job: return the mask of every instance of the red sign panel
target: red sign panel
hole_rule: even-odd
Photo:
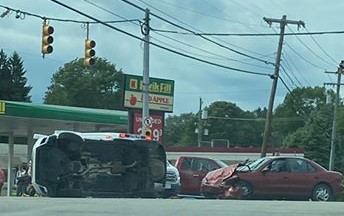
[[[151,129],[153,138],[159,142],[160,143],[162,143],[163,139],[163,134],[164,120],[163,116],[159,115],[150,115],[150,116],[152,119],[152,126],[149,128]],[[135,113],[134,112],[132,121],[133,127],[133,133],[136,134],[141,134],[142,128],[142,117],[141,113]]]

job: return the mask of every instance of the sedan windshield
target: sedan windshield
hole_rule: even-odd
[[[266,162],[266,161],[270,159],[268,158],[260,158],[252,162],[238,168],[238,171],[242,171],[245,172],[250,171],[254,171],[260,168],[260,166]]]
[[[251,162],[253,163],[248,164],[248,165],[252,171],[259,169],[260,166],[268,160],[270,159],[268,158],[259,158],[261,159],[256,159],[258,160]]]

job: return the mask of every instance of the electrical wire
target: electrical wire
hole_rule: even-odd
[[[324,70],[324,68],[322,68],[322,67],[315,64],[304,57],[297,51],[293,48],[286,42],[284,44],[290,49],[298,56],[303,60],[314,67],[317,68]],[[276,28],[272,28],[272,30],[276,33],[278,32],[274,29]]]
[[[167,16],[181,23],[182,23],[187,26],[197,31],[201,31],[197,29],[196,29],[192,26],[188,24],[181,20],[169,15],[170,14],[168,14],[153,6],[152,5],[145,2],[141,0],[137,0],[139,1],[154,9]],[[218,38],[212,37],[224,44],[240,49],[250,53],[252,53],[256,55],[261,55],[261,54],[244,48],[231,43],[225,41]],[[190,30],[189,31],[190,35],[195,35],[194,33],[190,33]],[[191,31],[191,32],[195,32],[196,31]],[[230,51],[234,52],[233,50]],[[216,45],[220,46],[217,44],[216,44]],[[138,7],[140,8],[139,5]],[[265,61],[264,63],[266,64]],[[142,7],[141,9],[143,9]],[[200,36],[199,34],[198,36]]]
[[[200,37],[205,40],[223,48],[231,51],[237,54],[254,59],[263,63],[268,64],[274,65],[274,63],[249,55],[236,50],[228,47],[215,41],[208,38],[202,35],[198,35]],[[160,16],[153,13],[149,13],[153,16],[171,25],[189,32],[195,34],[193,35],[197,35],[196,33],[196,32],[193,31],[186,28],[182,26],[172,22]],[[127,0],[120,0],[142,11],[145,11],[145,9]],[[161,12],[167,16],[171,17],[171,16],[161,11],[159,12]]]
[[[198,32],[192,33],[188,32],[184,32],[172,30],[157,29],[153,29],[151,30],[167,33],[186,35],[213,36],[230,36],[249,37],[257,37],[276,36],[280,36],[280,34],[278,33],[212,33]],[[312,32],[302,33],[304,32],[296,33],[286,33],[283,35],[288,36],[299,36],[318,35],[338,34],[344,34],[344,30],[339,30],[335,31],[324,31]]]
[[[233,61],[252,66],[267,69],[271,69],[271,68],[258,65],[245,62],[240,60],[229,58],[225,56],[214,53],[204,49],[198,48],[200,47],[193,46],[187,43],[177,40],[174,38],[167,36],[163,34],[160,34],[156,32],[159,35],[163,37],[167,38],[176,42],[192,48],[197,49],[206,53],[216,56],[220,57],[222,59],[217,58],[213,58],[209,56],[202,55],[194,53],[192,53],[193,55],[210,58],[210,59],[223,60],[228,60]],[[113,12],[102,7],[88,0],[82,0],[102,10],[118,17],[124,20],[128,20],[128,19],[124,17],[114,13]],[[169,46],[171,45],[155,38],[155,40],[159,41],[159,42]],[[190,54],[191,52],[184,50],[182,51]],[[179,48],[173,47],[171,46],[172,48],[177,49]],[[135,24],[139,25],[135,22],[134,24]],[[181,49],[179,49],[179,50],[183,50]]]
[[[268,76],[270,77],[272,75],[265,73],[257,72],[245,70],[231,67],[212,62],[192,56],[171,49],[152,42],[147,42],[150,44],[159,48],[173,53],[181,56],[201,62],[211,65],[226,69],[235,71],[243,73],[258,75],[264,76]],[[61,2],[57,0],[49,0],[59,5],[75,12],[81,15],[101,24],[107,27],[122,33],[126,35],[141,41],[145,41],[145,40],[137,36],[118,28],[113,26],[85,13],[72,7]]]
[[[190,54],[196,56],[208,58],[215,60],[226,60],[224,56],[223,58],[221,55],[218,55],[222,57],[222,59],[209,56],[203,55],[196,53],[191,52],[191,51],[180,48],[173,46],[172,45],[168,43],[158,39],[152,36],[150,36],[150,38],[166,46],[168,46],[176,50],[182,51],[182,52]],[[190,47],[197,49],[197,47],[191,46]],[[177,41],[178,42],[182,43],[184,44],[183,42]],[[185,42],[185,45],[189,45],[187,44]]]
[[[290,62],[292,66],[293,66],[295,70],[303,79],[308,86],[312,86],[311,85],[305,77],[298,69],[298,68],[294,62],[289,56],[287,53],[283,53],[281,54],[285,57],[283,58],[285,62]]]
[[[320,69],[325,70],[324,68],[320,66],[315,64],[304,57],[297,51],[293,48],[287,43],[285,43],[286,46],[296,54],[296,55],[300,57],[300,59],[301,59],[306,62],[310,65],[316,68]]]
[[[324,59],[320,56],[314,51],[306,44],[297,36],[295,36],[300,43],[308,50],[316,57],[322,61],[326,63],[331,66],[336,66],[336,64],[334,64]],[[288,26],[287,26],[290,31],[294,33],[292,29]]]
[[[42,19],[43,20],[47,20],[64,22],[79,23],[84,24],[88,23],[91,24],[95,24],[99,22],[85,21],[69,19],[56,18],[52,17],[48,17],[24,11],[17,9],[12,8],[7,6],[1,5],[0,6],[0,7],[8,10],[16,12],[19,16],[19,14],[24,14],[24,18],[26,16],[30,16]],[[105,23],[117,23],[128,22],[132,22],[136,21],[137,22],[142,22],[138,19],[134,19],[130,20],[125,19],[127,20],[108,21],[102,21]]]
[[[137,0],[144,4],[148,5],[148,6],[173,19],[197,31],[200,31],[188,24],[183,21],[171,16],[148,3],[142,0]],[[262,54],[253,51],[236,45],[212,36],[212,38],[213,38],[222,43],[236,48],[244,51],[247,52],[251,53],[255,55],[261,56]],[[203,2],[207,4],[211,7],[212,7],[216,10],[223,13],[226,16],[232,18],[231,16],[226,13],[225,13],[219,9],[215,6],[204,0]],[[256,32],[255,30],[248,26],[249,25],[242,22],[238,21],[237,22],[242,24],[243,25],[247,28],[255,32]],[[189,35],[195,35],[192,33],[188,32]],[[160,0],[159,2],[161,2]],[[223,21],[223,18],[222,19]],[[257,59],[257,56],[256,57]]]
[[[306,113],[303,109],[302,106],[300,106],[293,94],[292,92],[286,83],[282,78],[283,77],[279,77],[279,78],[284,86],[286,88],[290,95],[294,103],[294,105],[298,106],[303,113],[303,114],[307,114]],[[294,109],[295,112],[297,112],[293,106],[292,109]]]
[[[211,116],[206,117],[209,119],[222,119],[226,120],[241,121],[260,121],[265,122],[266,120],[266,118],[239,118],[225,117]],[[298,121],[304,121],[304,120],[297,117],[287,118],[289,117],[284,117],[280,118],[274,118],[274,121],[277,122],[277,121],[280,122]]]
[[[286,70],[284,66],[282,65],[284,64],[280,64],[280,66],[285,75],[287,76],[293,86],[298,87],[298,85],[296,85],[294,81]]]
[[[249,25],[249,23],[247,23],[239,21],[234,18],[230,16],[228,16],[231,19],[228,19],[224,17],[220,16],[217,16],[213,14],[207,14],[200,11],[193,9],[188,8],[190,7],[184,7],[180,5],[174,4],[170,2],[162,0],[154,0],[160,3],[174,7],[182,10],[197,14],[211,18],[212,18],[223,21],[232,22],[232,23],[235,22],[244,25]],[[145,4],[149,4],[148,3],[141,1],[139,1]],[[209,4],[209,3],[203,0],[205,3]],[[225,15],[227,16],[227,14]]]
[[[331,60],[337,65],[337,61],[326,52],[317,41],[310,33],[311,40],[312,39],[322,52]],[[307,28],[305,28],[306,32],[309,33],[309,30],[308,32]]]
[[[158,11],[163,14],[181,23],[182,23],[187,26],[197,31],[200,31],[187,23],[170,15],[155,7],[150,4],[147,3],[141,0],[137,0]],[[244,48],[236,45],[232,43],[229,43],[225,41],[215,37],[211,37],[219,41],[224,44],[240,49],[250,53],[252,53],[256,55],[261,55],[261,54]],[[209,41],[210,39],[207,41],[213,43],[215,42],[215,46],[216,45],[221,47],[221,45],[213,40]],[[187,29],[189,32],[190,33],[194,35],[195,31],[190,31],[192,30]],[[204,39],[201,35],[197,35],[195,36],[199,36]],[[230,50],[230,51],[234,52],[234,49]],[[252,30],[249,26],[248,28]],[[225,47],[222,47],[223,48],[227,49]],[[241,55],[238,53],[237,53],[237,54]],[[264,63],[266,64],[265,61]],[[228,48],[230,47],[226,47]],[[257,58],[256,56],[255,58]],[[251,57],[252,59],[252,56]],[[273,63],[272,64],[273,66]]]
[[[128,19],[122,16],[115,13],[114,12],[107,9],[96,4],[95,3],[88,0],[82,0],[85,2],[97,8],[102,10],[115,16],[121,19],[123,19],[123,21],[126,21],[131,22],[136,25],[140,26],[141,22],[142,24],[141,20],[135,19],[136,20],[130,19]],[[136,22],[133,21],[139,21],[139,24]]]
[[[193,55],[197,55],[213,59],[222,60],[227,60],[241,63],[243,64],[252,66],[267,69],[272,69],[269,67],[263,66],[246,62],[241,60],[230,58],[226,56],[222,55],[212,52],[209,51],[192,45],[188,43],[183,42],[171,37],[162,34],[156,33],[161,36],[169,39],[176,42],[184,45],[201,51],[218,57],[220,58],[213,58],[209,56],[199,55],[200,54],[195,54]],[[170,46],[170,44],[164,43],[166,45]],[[163,43],[161,40],[160,43]],[[186,52],[188,51],[183,51]]]
[[[292,67],[291,66],[288,62],[287,59],[283,58],[285,59],[282,59],[282,62],[283,64],[281,64],[282,68],[283,66],[284,63],[285,64],[286,68],[290,71],[290,73],[297,82],[299,85],[300,86],[304,87],[303,86],[299,79],[298,79],[293,71]]]

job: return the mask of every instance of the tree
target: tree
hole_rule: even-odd
[[[305,150],[305,157],[306,157],[317,162],[325,167],[328,167],[329,161],[329,149],[330,145],[331,129],[333,116],[332,107],[330,106],[326,106],[318,110],[312,112],[308,121],[306,121],[305,126],[299,128],[294,132],[287,136],[283,143],[287,147],[303,147]]]
[[[86,107],[92,108],[113,109],[120,109],[122,106],[122,93],[123,89],[120,88],[121,83],[123,78],[123,74],[121,70],[117,70],[114,65],[110,63],[106,60],[101,58],[96,58],[96,62],[91,68],[85,68],[83,64],[83,59],[76,59],[68,63],[67,63],[54,74],[47,92],[45,94],[44,103],[49,104]]]
[[[209,133],[207,136],[203,136],[202,141],[205,142],[209,142],[213,139],[228,139],[233,146],[260,146],[261,140],[261,135],[264,128],[264,122],[255,120],[260,119],[266,114],[266,108],[262,109],[259,108],[253,112],[245,111],[240,108],[233,103],[224,101],[218,101],[213,103],[204,109],[208,112],[208,119],[202,121],[203,128],[208,129]],[[195,131],[198,121],[198,113],[194,114],[192,112],[178,116],[170,116],[166,118],[165,123],[164,140],[166,145],[197,146],[197,135]]]
[[[335,150],[334,165],[335,169],[344,173],[344,156],[343,158],[344,152],[344,128],[344,109],[343,105],[341,105],[338,110],[338,114],[337,135],[337,141],[335,146]]]
[[[224,101],[218,101],[213,103],[207,108],[208,114],[208,119],[206,122],[209,127],[209,134],[207,138],[209,141],[213,139],[228,139],[232,145],[249,146],[255,146],[259,144],[260,136],[263,131],[259,131],[258,123],[256,120],[256,115],[253,113],[248,111],[244,111],[233,103]]]
[[[291,133],[295,132],[299,128],[305,126],[305,120],[307,120],[312,112],[320,110],[326,105],[326,97],[327,93],[324,87],[304,87],[302,88],[297,88],[292,91],[285,96],[283,103],[278,106],[275,111],[274,119],[276,119],[273,123],[273,129],[275,136],[275,142],[281,144],[286,136]],[[276,121],[279,119],[283,119],[283,121]]]
[[[172,145],[189,146],[197,143],[197,135],[195,134],[195,130],[198,117],[195,114],[191,113],[186,113],[179,116],[177,116],[173,115],[166,118],[165,123],[164,140],[164,144],[170,146]]]
[[[29,91],[30,93],[32,87],[27,85],[27,79],[25,76],[26,71],[23,65],[23,61],[16,51],[15,51],[9,59],[2,49],[0,52],[0,99],[4,100],[17,101],[31,102],[31,96],[29,96]]]

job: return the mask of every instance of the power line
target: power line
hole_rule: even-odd
[[[157,44],[152,42],[148,43],[159,48],[173,53],[181,56],[195,60],[201,62],[211,65],[226,69],[244,73],[258,75],[265,76],[269,76],[270,78],[270,74],[264,73],[245,70],[231,67],[212,62],[202,59],[180,52],[171,49]],[[113,26],[85,13],[80,11],[65,4],[57,0],[49,0],[59,5],[75,12],[79,14],[97,22],[107,27],[120,32],[126,35],[141,41],[145,41],[145,40],[135,35],[118,28]]]
[[[239,118],[225,117],[211,116],[206,117],[209,119],[223,119],[227,120],[242,121],[261,121],[263,122],[267,119],[263,118]],[[274,118],[274,121],[286,122],[291,121],[304,121],[304,120],[297,117],[287,118],[289,117],[284,117],[280,118]]]
[[[17,9],[12,8],[7,6],[1,5],[0,6],[0,7],[10,11],[4,16],[11,14],[9,13],[14,12],[16,13],[16,18],[26,19],[25,18],[25,16],[30,16],[42,19],[43,20],[47,20],[63,22],[67,22],[83,24],[89,23],[90,24],[96,24],[100,22],[85,21],[69,19],[56,18],[52,17],[48,17],[24,11]],[[102,21],[105,23],[112,23],[131,22],[142,22],[138,19],[130,19],[132,20],[125,19],[127,20],[108,21]]]
[[[208,17],[223,21],[234,22],[244,25],[249,25],[249,23],[247,23],[241,22],[232,17],[225,14],[225,15],[230,18],[228,19],[221,16],[217,16],[213,14],[207,14],[200,11],[194,9],[190,9],[190,7],[184,7],[180,5],[174,4],[170,2],[162,0],[156,0],[157,2],[177,8],[181,9],[185,11],[191,12],[197,14]],[[148,5],[149,4],[140,0],[139,1],[141,2]],[[209,4],[208,2],[204,1],[205,3]],[[215,8],[214,5],[213,7]]]
[[[295,83],[294,81],[286,70],[284,66],[282,65],[284,64],[280,64],[280,66],[282,70],[286,75],[288,77],[292,84],[293,85],[296,87],[298,87]]]
[[[297,51],[293,48],[287,43],[285,43],[288,48],[290,49],[298,56],[303,60],[312,66],[316,68],[324,70],[324,68],[315,64],[304,57]]]
[[[306,44],[297,36],[296,35],[297,40],[308,50],[316,57],[322,61],[332,66],[337,65],[332,63],[331,63],[327,61],[320,56],[316,53]],[[292,32],[294,31],[288,26],[288,29]]]
[[[275,36],[279,36],[279,34],[277,33],[216,33],[196,32],[194,33],[177,31],[173,30],[156,29],[152,29],[152,30],[162,32],[168,33],[185,35],[212,36],[231,36],[250,37],[256,37]],[[310,32],[302,33],[304,32],[298,33],[286,33],[283,35],[288,36],[299,36],[318,35],[338,34],[344,34],[344,30],[339,30],[335,31],[326,31]]]
[[[109,13],[119,18],[123,19],[123,21],[126,21],[131,22],[136,25],[140,26],[141,22],[142,24],[141,20],[135,19],[137,20],[129,19],[128,19],[111,11],[107,9],[96,4],[95,3],[88,0],[82,0],[89,4],[108,13]],[[139,23],[139,24],[136,22],[133,21],[138,21]]]
[[[228,47],[215,41],[208,38],[202,35],[198,35],[198,37],[199,36],[205,40],[223,48],[231,51],[240,55],[251,58],[264,63],[274,65],[274,64],[275,63],[264,60],[258,58],[241,52],[234,49]],[[167,23],[176,27],[184,30],[194,34],[195,35],[197,35],[194,31],[188,29],[184,27],[170,21],[160,16],[153,13],[149,13],[153,16]],[[145,11],[145,9],[127,0],[120,0],[142,11]],[[159,11],[167,16],[172,17],[167,14],[161,11]]]
[[[171,37],[167,36],[163,34],[159,34],[157,31],[156,34],[174,41],[178,43],[182,44],[186,46],[191,47],[212,55],[217,56],[221,58],[220,60],[228,60],[237,62],[248,65],[252,66],[266,69],[270,69],[270,68],[258,65],[245,62],[240,60],[229,58],[225,56],[214,53],[204,49],[198,48],[200,47],[193,46],[187,43],[183,42]],[[82,0],[102,10],[118,17],[124,20],[128,20],[128,19],[124,17],[114,13],[113,12],[102,7],[88,0]],[[162,43],[171,47],[175,49],[178,49],[178,48],[172,46],[155,38],[158,42]],[[193,55],[215,59],[209,56],[202,55],[194,53],[192,53]],[[181,50],[186,53],[188,53],[190,54],[191,52],[184,50],[180,49],[178,50]],[[139,25],[135,22],[134,24],[135,24]],[[218,58],[216,59],[218,60],[220,59]]]
[[[229,57],[218,54],[192,45],[188,43],[183,42],[171,37],[162,34],[156,33],[159,35],[163,37],[167,38],[176,42],[184,45],[201,51],[215,56],[218,56],[219,58],[215,58],[218,60],[227,60],[241,63],[243,64],[252,66],[267,69],[271,69],[271,68],[264,66],[259,65],[246,62],[241,60],[230,58]],[[200,54],[195,54],[193,55],[197,55],[209,58],[215,59],[209,56],[199,55]],[[161,41],[158,42],[163,43],[166,45],[171,46],[170,44],[165,43]],[[175,49],[177,48],[175,47],[174,47]],[[219,59],[220,57],[222,59]],[[183,51],[186,52],[188,51]]]
[[[292,67],[291,66],[288,62],[287,59],[284,58],[282,61],[282,63],[285,63],[285,65],[289,70],[291,74],[301,87],[302,86],[303,86],[299,79],[298,79],[293,71]],[[283,67],[282,69],[286,72],[286,71]],[[284,66],[282,65],[281,65],[282,67]]]
[[[148,3],[141,0],[137,0],[139,1],[154,9],[167,16],[181,23],[182,23],[187,26],[194,30],[199,31],[201,31],[197,29],[193,27],[195,26],[190,25],[185,22],[170,15],[164,12]],[[215,37],[211,37],[227,45],[229,45],[245,51],[251,53],[255,54],[256,55],[261,55],[261,54],[250,50],[236,45],[225,41]],[[189,32],[190,35],[196,35],[194,34]],[[248,28],[252,30],[249,26]],[[205,2],[207,3],[206,0]],[[218,10],[217,7],[216,9]],[[208,4],[210,4],[209,2]],[[214,5],[213,7],[215,7]],[[227,16],[229,16],[228,14]],[[197,36],[199,36],[198,34]]]
[[[283,53],[283,56],[285,56],[285,58],[283,58],[286,62],[290,62],[291,64],[294,68],[296,72],[298,72],[303,79],[309,86],[311,85],[308,81],[303,74],[304,73],[301,73],[298,69],[298,68],[292,59],[292,57],[291,59],[287,53]]]
[[[337,65],[337,61],[328,54],[321,46],[317,41],[311,34],[310,36],[312,39],[323,53],[331,60]],[[308,32],[307,28],[305,28],[306,32]]]
[[[225,60],[225,57],[224,57],[220,55],[218,55],[222,57],[221,59],[209,56],[199,54],[191,52],[187,50],[183,49],[173,46],[170,44],[156,38],[152,36],[150,36],[151,38],[152,39],[161,43],[162,44],[170,47],[183,52],[186,53],[197,56],[202,57],[209,58],[215,60]],[[182,43],[183,44],[187,46],[188,44],[181,42],[176,40],[176,42]],[[198,48],[190,45],[189,47],[191,47],[195,49],[199,49]],[[212,53],[210,52],[210,54],[214,54]],[[204,51],[201,49],[200,49],[200,50]],[[231,60],[233,59],[228,59]]]
[[[287,43],[285,41],[285,45],[290,49],[298,56],[303,60],[314,67],[324,70],[325,69],[315,64],[304,57],[297,51],[293,48]],[[276,34],[276,31],[273,27],[272,29]]]

